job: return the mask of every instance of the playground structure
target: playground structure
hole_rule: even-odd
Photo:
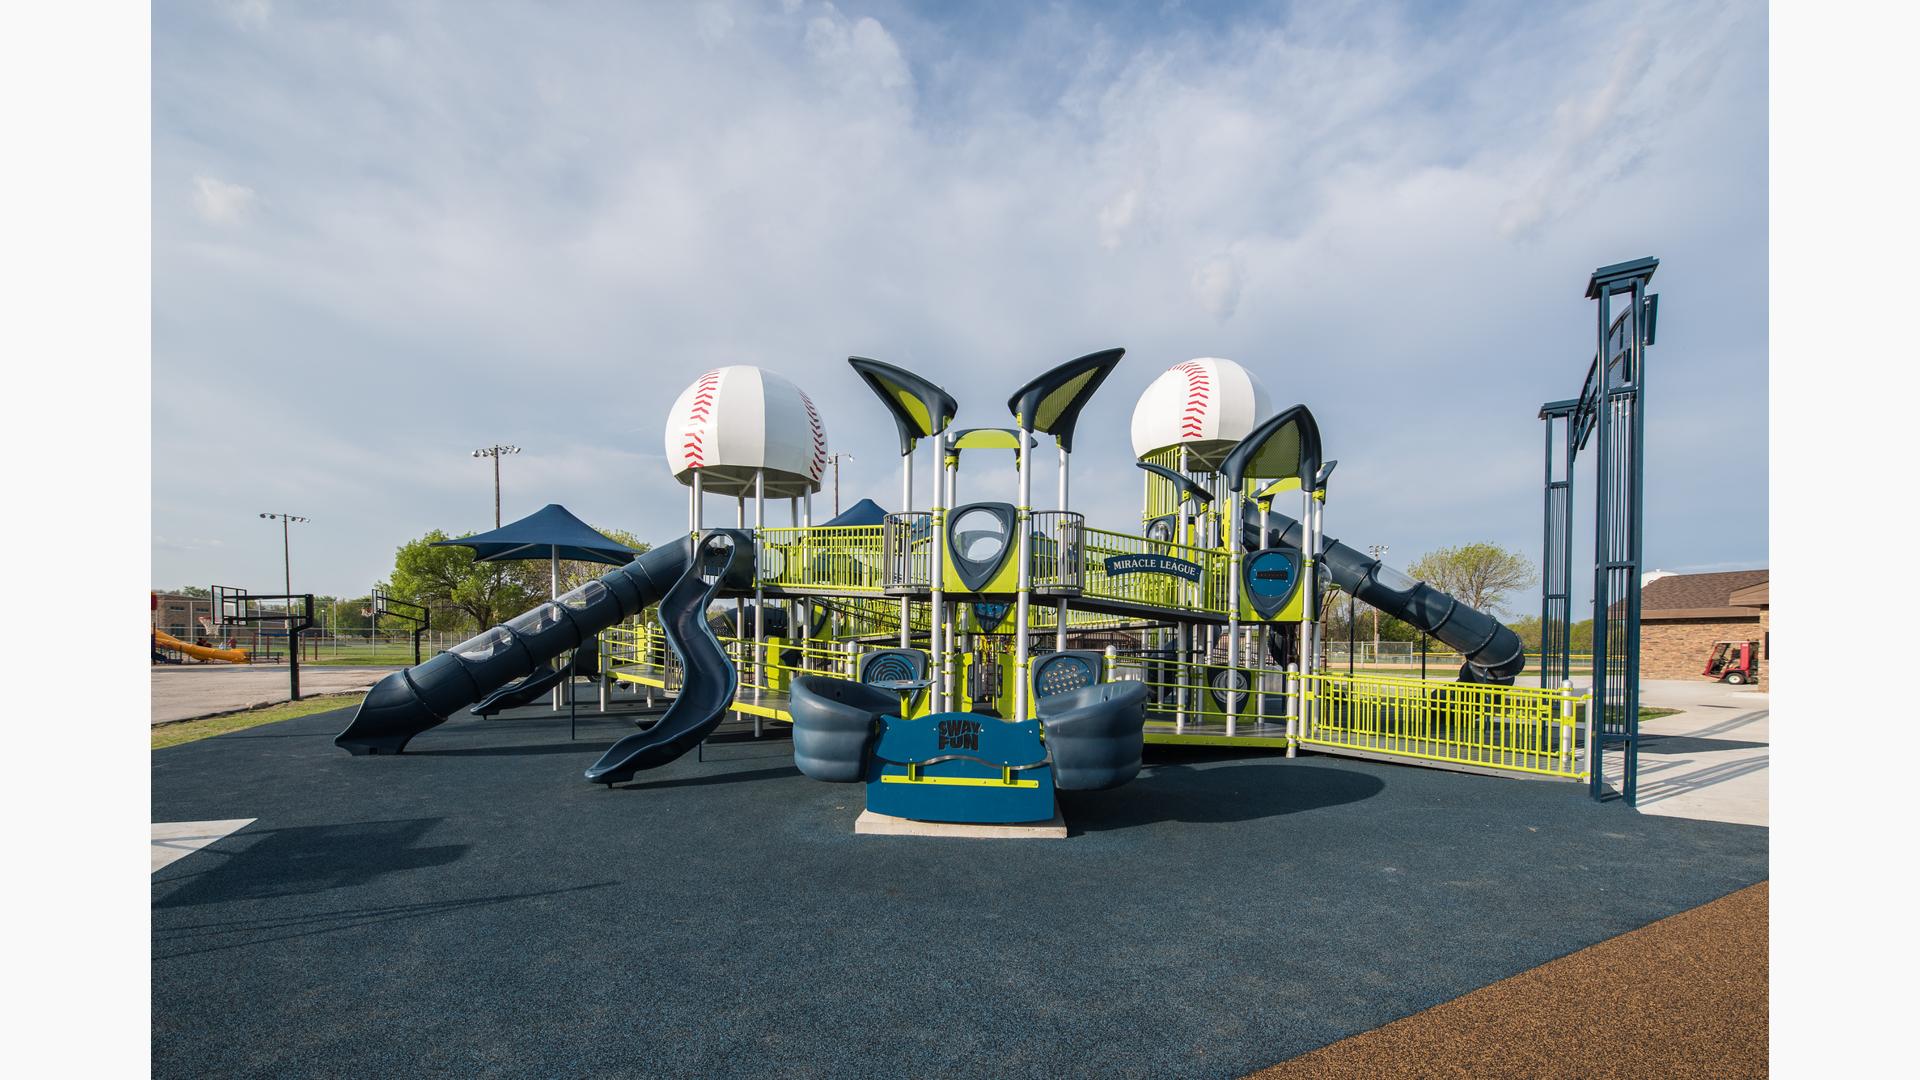
[[[1627,704],[1636,613],[1616,585],[1637,577],[1640,350],[1652,337],[1651,259],[1596,271],[1588,293],[1601,301],[1602,349],[1580,400],[1549,404],[1547,643],[1540,687],[1514,686],[1527,661],[1518,636],[1494,619],[1326,535],[1323,521],[1335,462],[1324,457],[1318,423],[1305,404],[1275,412],[1259,379],[1232,360],[1201,357],[1164,370],[1137,400],[1130,431],[1144,494],[1138,530],[1093,527],[1070,503],[1070,461],[1078,418],[1124,356],[1120,348],[1091,353],[1041,374],[1009,398],[1010,427],[955,428],[959,403],[941,387],[893,365],[855,356],[848,363],[896,425],[901,459],[900,508],[888,513],[865,502],[820,525],[811,510],[829,454],[822,417],[807,394],[780,375],[744,365],[704,373],[671,407],[664,434],[670,468],[689,493],[683,536],[376,686],[336,743],[357,754],[393,753],[464,706],[476,714],[532,700],[593,670],[606,680],[665,692],[673,702],[659,720],[613,745],[585,776],[613,785],[698,747],[728,715],[793,725],[795,762],[817,780],[868,783],[868,807],[932,821],[1033,821],[1057,789],[1112,787],[1133,777],[1144,743],[1264,747],[1291,755],[1306,750],[1599,784],[1595,709],[1568,682],[1571,479],[1554,479],[1597,429],[1608,470],[1596,558],[1596,617],[1609,629],[1594,659],[1596,686]],[[1336,590],[1411,624],[1463,658],[1457,676],[1446,681],[1330,669],[1320,619]],[[961,493],[961,466],[985,453],[1013,455],[1015,490]],[[1054,441],[1056,505],[1035,507],[1033,475],[1044,435]],[[709,521],[711,498],[733,501],[732,522]],[[1633,715],[1603,720],[1620,729],[1631,766]],[[1608,320],[1607,297],[1632,292],[1630,311]],[[915,463],[925,448],[925,497],[916,506]],[[768,499],[787,501],[785,525],[768,521]]]

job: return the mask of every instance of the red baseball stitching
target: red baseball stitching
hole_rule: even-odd
[[[827,452],[823,426],[814,403],[802,390],[800,395],[810,423],[813,445],[813,451],[809,469],[811,479],[818,480],[822,475],[826,461]]]
[[[689,424],[683,436],[683,457],[688,467],[697,468],[704,466],[703,427],[711,415],[715,395],[720,379],[720,372],[716,369],[703,374],[695,385],[695,395],[689,413]]]
[[[1181,421],[1181,433],[1183,437],[1198,439],[1204,436],[1204,418],[1209,409],[1211,386],[1205,366],[1193,360],[1173,366],[1172,370],[1185,373],[1188,385],[1188,393]]]

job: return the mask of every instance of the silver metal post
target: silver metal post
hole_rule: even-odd
[[[557,548],[550,549],[550,599],[556,600],[559,592],[558,565]],[[564,705],[563,692],[567,683],[572,680],[568,679],[555,686],[552,692],[552,710],[557,711]],[[552,663],[557,666],[561,661],[556,657]]]
[[[1287,740],[1286,757],[1296,757],[1297,744],[1304,726],[1303,722],[1306,700],[1306,685],[1304,680],[1300,678],[1300,668],[1298,664],[1289,664],[1286,670],[1286,680],[1295,691],[1294,695],[1285,699],[1287,714]]]
[[[1030,434],[1023,416],[1018,433],[1018,496],[1016,518],[1018,531],[1016,553],[1018,560],[1017,573],[1014,720],[1019,723],[1029,719],[1028,679],[1030,644],[1031,547],[1030,541],[1031,465],[1028,443]]]
[[[929,650],[930,709],[936,713],[946,711],[944,677],[946,665],[943,617],[944,609],[944,560],[941,549],[943,545],[942,466],[943,439],[937,436],[929,439],[932,460],[931,474],[933,495],[931,500],[928,554],[930,561]]]
[[[902,458],[902,501],[901,514],[911,514],[913,498],[913,461],[910,449]],[[899,647],[904,649],[911,647],[911,599],[903,596],[900,601]],[[902,558],[904,572],[911,582],[913,565],[913,539],[910,518],[903,517],[902,522],[904,529]]]
[[[755,701],[760,700],[767,680],[767,670],[765,662],[765,593],[757,572],[754,591],[755,613],[753,659],[753,671],[755,675]],[[765,485],[765,473],[763,469],[755,471],[754,538],[756,545],[762,544],[764,537]],[[760,735],[761,718],[755,713],[754,724],[756,737]]]
[[[1176,733],[1184,732],[1187,718],[1190,645],[1191,629],[1188,623],[1180,622],[1175,631],[1175,656],[1172,668],[1176,682]]]
[[[1239,615],[1242,562],[1242,545],[1238,528],[1229,528],[1227,532],[1230,555],[1229,563],[1228,604],[1229,609],[1227,666],[1229,670],[1225,730],[1228,736],[1235,736],[1240,696],[1233,688],[1237,682],[1239,669],[1241,623]],[[1238,523],[1242,518],[1243,489],[1235,489],[1232,494],[1229,505],[1232,522]]]

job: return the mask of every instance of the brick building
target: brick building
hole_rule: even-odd
[[[152,609],[152,626],[183,640],[191,641],[204,633],[200,617],[212,617],[212,600],[208,597],[198,597],[175,593],[158,593],[158,605]]]
[[[1716,573],[1664,575],[1651,580],[1642,588],[1641,678],[1699,680],[1713,644],[1722,641],[1755,641],[1761,643],[1758,688],[1768,689],[1770,668],[1768,569]]]

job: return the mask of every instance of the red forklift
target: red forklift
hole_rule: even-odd
[[[1729,685],[1742,685],[1757,681],[1760,671],[1759,641],[1723,641],[1713,644],[1703,675]]]

